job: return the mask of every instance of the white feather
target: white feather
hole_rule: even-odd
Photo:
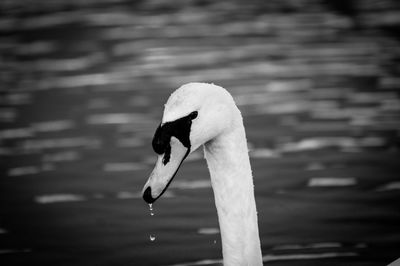
[[[181,87],[172,94],[166,103],[162,123],[173,121],[194,111],[198,111],[198,117],[193,121],[190,134],[190,139],[192,147],[192,151],[204,144],[205,155],[210,173],[212,186],[214,193],[221,234],[224,266],[257,266],[262,265],[262,261],[255,200],[253,182],[245,132],[241,114],[232,97],[226,90],[213,84],[199,83],[189,83]]]

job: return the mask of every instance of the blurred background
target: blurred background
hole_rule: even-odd
[[[218,223],[208,171],[201,151],[194,153],[182,167],[167,193],[155,204],[152,216],[140,193],[156,158],[151,146],[151,139],[162,115],[163,105],[171,93],[182,84],[192,81],[212,82],[228,89],[243,113],[253,170],[261,239],[265,265],[386,265],[400,256],[400,166],[399,161],[400,119],[400,48],[399,44],[400,4],[397,0],[270,0],[266,1],[152,0],[30,0],[1,0],[0,8],[0,265],[195,265],[217,264],[222,255]]]

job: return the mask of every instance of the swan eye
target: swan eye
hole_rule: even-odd
[[[195,111],[191,113],[190,112],[189,116],[192,120],[196,118],[198,116],[198,112],[196,111]]]

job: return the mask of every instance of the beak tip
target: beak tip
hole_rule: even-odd
[[[145,201],[149,204],[153,204],[151,203],[155,202],[156,199],[152,197],[151,191],[151,187],[149,187],[151,186],[147,187],[145,191],[143,193],[143,197],[144,201]]]

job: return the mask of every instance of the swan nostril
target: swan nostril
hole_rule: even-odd
[[[150,204],[154,202],[156,199],[153,198],[151,194],[151,188],[150,186],[144,191],[143,196],[143,198],[146,202]]]

